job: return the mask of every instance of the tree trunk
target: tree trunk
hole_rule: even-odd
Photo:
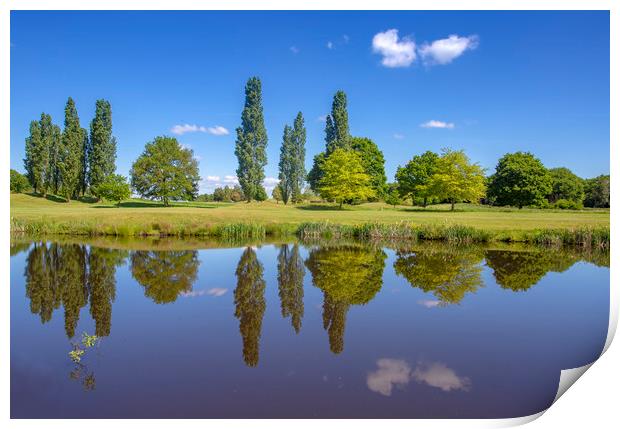
[[[455,203],[453,199],[451,202],[451,211],[454,211],[455,205]]]
[[[424,197],[423,202],[423,207],[426,208],[427,206],[427,197]]]
[[[343,204],[342,200],[339,205],[339,209],[342,209],[343,205]]]

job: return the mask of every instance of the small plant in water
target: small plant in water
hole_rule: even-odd
[[[95,345],[97,342],[99,338],[95,335],[89,335],[85,331],[82,335],[82,343],[84,347],[89,348]]]
[[[71,360],[75,363],[80,363],[83,355],[85,351],[79,348],[74,348],[74,350],[70,351],[69,354]]]

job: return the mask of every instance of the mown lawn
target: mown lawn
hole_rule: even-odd
[[[449,205],[438,205],[422,208],[407,206],[392,207],[382,203],[368,203],[339,210],[335,205],[325,204],[286,205],[269,201],[258,203],[176,203],[170,207],[164,207],[157,203],[141,200],[130,200],[117,207],[107,202],[95,203],[74,201],[67,203],[53,197],[43,198],[25,194],[12,194],[10,210],[12,220],[23,222],[38,222],[43,224],[86,225],[104,230],[128,229],[133,231],[174,230],[181,228],[192,229],[235,223],[257,223],[269,226],[280,225],[293,227],[305,222],[327,221],[340,224],[360,224],[369,222],[396,223],[405,221],[420,225],[462,225],[498,232],[521,231],[545,228],[606,227],[610,224],[609,210],[585,210],[581,211],[495,208],[465,204],[457,205],[456,212],[449,212]]]

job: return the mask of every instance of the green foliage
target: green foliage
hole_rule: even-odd
[[[193,250],[185,251],[136,251],[131,254],[131,273],[134,278],[144,289],[145,296],[150,297],[156,304],[164,304],[176,301],[179,294],[190,292],[196,279],[199,265],[198,252]]]
[[[391,183],[387,185],[387,190],[384,197],[384,201],[388,204],[394,206],[402,204],[402,200],[399,189],[399,185],[396,183]]]
[[[198,168],[198,163],[194,157],[191,149],[183,148],[174,137],[159,136],[151,142],[147,143],[144,151],[134,163],[130,172],[132,186],[141,196],[152,199],[159,199],[168,207],[170,200],[192,200],[196,198],[198,191],[198,183],[200,179]]]
[[[382,198],[386,192],[387,180],[385,172],[385,161],[383,153],[373,141],[367,138],[361,137],[352,137],[350,140],[351,149],[358,153],[365,171],[370,177],[372,189],[375,191],[375,198]]]
[[[581,201],[576,201],[564,199],[559,199],[558,201],[557,199],[553,205],[553,208],[562,209],[579,210],[583,209],[583,205]]]
[[[280,153],[279,172],[281,199],[286,204],[290,200],[297,202],[301,200],[302,189],[306,174],[305,169],[305,153],[306,131],[303,117],[300,111],[295,120],[293,127],[286,125],[284,129],[283,140]]]
[[[247,201],[255,200],[264,201],[267,197],[262,182],[264,178],[264,168],[267,162],[266,150],[267,142],[267,135],[264,123],[261,87],[261,81],[257,77],[253,77],[248,80],[245,89],[245,103],[242,115],[242,125],[236,129],[237,135],[235,149],[235,154],[238,160],[237,177],[246,197]]]
[[[307,181],[312,191],[319,193],[319,183],[323,175],[323,164],[327,157],[325,152],[321,152],[314,156],[313,161],[313,165],[307,176]]]
[[[221,202],[237,202],[245,200],[245,196],[240,186],[236,185],[232,188],[227,185],[223,187],[216,187],[213,192],[211,200]]]
[[[323,164],[323,176],[319,183],[319,191],[322,197],[328,200],[335,201],[342,207],[343,202],[359,199],[363,200],[377,195],[371,185],[371,178],[365,171],[360,156],[355,152],[351,150],[335,149]]]
[[[17,193],[22,193],[30,189],[30,185],[27,177],[13,169],[10,169],[10,192]]]
[[[106,177],[103,182],[93,188],[96,195],[106,200],[116,202],[118,207],[123,200],[129,199],[131,195],[131,190],[126,178],[121,175],[113,174]]]
[[[540,160],[528,152],[517,152],[504,155],[499,161],[496,167],[496,172],[491,176],[488,191],[488,197],[496,205],[511,205],[521,208],[525,206],[543,206],[547,196],[552,192],[551,176]]]
[[[59,171],[61,184],[60,189],[63,196],[68,200],[77,197],[83,188],[84,156],[83,152],[84,148],[84,142],[86,131],[81,127],[76,107],[73,99],[69,97],[65,109],[64,129],[62,135],[58,156],[59,162]]]
[[[277,268],[278,270],[278,285],[282,317],[291,317],[291,324],[296,333],[300,332],[304,310],[304,306],[303,299],[304,295],[303,282],[305,271],[304,263],[299,251],[299,245],[290,245],[285,244],[280,246]]]
[[[75,348],[69,352],[70,359],[75,363],[80,363],[83,355],[84,355],[85,351],[83,349]]]
[[[278,202],[283,200],[283,194],[282,189],[284,188],[280,185],[282,184],[279,184],[275,186],[272,191],[272,197],[276,200],[277,204]]]
[[[91,122],[90,127],[90,138],[88,144],[88,149],[86,157],[89,165],[88,171],[90,187],[95,188],[104,181],[106,177],[114,173],[116,169],[116,140],[112,133],[112,114],[110,102],[101,99],[96,101],[95,116]]]
[[[97,344],[98,338],[96,335],[89,335],[88,333],[84,332],[83,332],[81,341],[83,346],[87,348],[90,348]]]
[[[584,185],[583,180],[566,167],[549,169],[549,173],[551,177],[552,190],[548,197],[549,203],[555,203],[561,200],[566,200],[575,203],[575,207],[580,206],[584,198]]]
[[[443,304],[459,304],[466,294],[474,292],[483,285],[481,276],[483,253],[477,249],[439,248],[441,249],[432,249],[411,251],[398,251],[394,267],[396,274],[404,277],[413,287],[417,287],[426,292],[431,292]]]
[[[584,205],[588,207],[604,208],[610,206],[610,175],[602,175],[591,179],[586,179],[584,184],[585,192]]]
[[[326,119],[326,154],[329,156],[336,148],[346,149],[350,149],[350,138],[347,105],[347,99],[346,94],[340,90],[335,93],[333,98],[331,114]]]
[[[387,255],[380,249],[357,246],[323,246],[312,250],[306,262],[306,266],[312,274],[313,284],[324,292],[323,317],[324,327],[328,332],[331,351],[336,354],[341,353],[344,347],[344,336],[346,317],[350,305],[362,305],[368,303],[382,287],[382,277]]]
[[[239,329],[242,337],[243,345],[243,354],[244,360],[247,366],[252,367],[257,366],[259,359],[259,344],[261,333],[263,316],[266,308],[266,304],[264,295],[266,285],[263,275],[263,266],[259,261],[254,250],[250,247],[247,247],[240,258],[236,271],[237,281],[237,285],[234,292],[235,312],[235,316],[239,321]]]
[[[421,198],[425,207],[429,199],[433,197],[432,190],[430,186],[431,177],[436,173],[439,155],[431,151],[427,151],[421,155],[416,155],[403,167],[398,167],[396,174],[396,178],[399,190],[401,196],[414,199],[416,197]]]
[[[453,211],[455,202],[468,201],[475,204],[485,195],[485,178],[483,169],[476,163],[472,164],[463,151],[453,151],[449,149],[444,149],[436,164],[437,170],[431,177],[429,187],[431,194],[436,196],[441,199],[446,199],[451,203]]]
[[[60,131],[59,127],[53,124],[50,115],[42,113],[40,121],[32,121],[30,125],[30,134],[26,139],[24,165],[28,179],[34,191],[46,195],[50,191],[57,191],[60,183],[60,177],[58,165],[58,152],[60,144]]]

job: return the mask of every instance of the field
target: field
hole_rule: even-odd
[[[312,222],[325,222],[342,225],[359,225],[367,223],[393,224],[406,223],[421,227],[468,227],[486,231],[499,239],[518,241],[524,234],[543,229],[568,230],[579,228],[609,228],[610,221],[609,210],[584,210],[580,211],[501,208],[461,204],[452,213],[447,205],[437,205],[426,208],[403,206],[392,207],[382,203],[369,203],[340,209],[330,204],[312,204],[286,205],[269,201],[258,203],[176,203],[169,207],[145,200],[129,200],[117,207],[107,202],[94,203],[75,201],[68,203],[52,197],[44,198],[23,194],[11,194],[11,231],[47,233],[132,236],[137,235],[212,235],[217,228],[234,224],[248,224],[259,225],[271,235],[294,233],[301,224]]]

